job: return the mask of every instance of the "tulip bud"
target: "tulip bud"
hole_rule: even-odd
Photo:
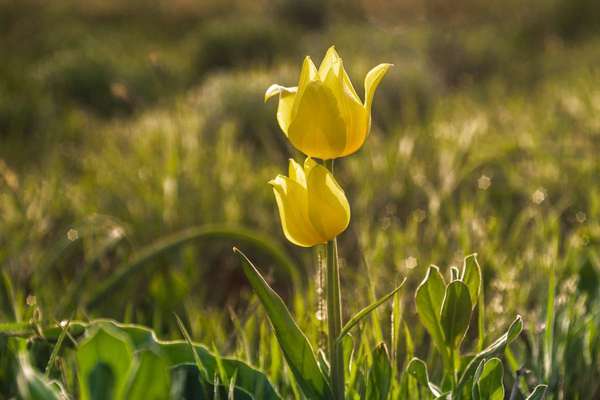
[[[298,86],[289,88],[274,84],[265,92],[265,101],[276,95],[280,95],[277,113],[278,124],[294,147],[310,157],[327,160],[349,155],[360,149],[369,133],[371,122],[371,105],[375,91],[391,64],[381,64],[370,70],[365,79],[365,98],[364,103],[358,96],[343,66],[342,60],[332,45],[327,52],[318,71],[309,56],[305,58],[300,75]]]
[[[290,158],[289,167],[289,176],[279,175],[268,183],[272,185],[279,211],[283,231],[287,239],[298,246],[307,247],[326,242],[334,238],[346,229],[350,220],[350,207],[344,192],[328,169],[320,165],[310,158],[307,158],[303,167]]]

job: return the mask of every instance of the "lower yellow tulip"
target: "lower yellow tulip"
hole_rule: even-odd
[[[309,247],[324,243],[334,238],[346,229],[350,220],[350,207],[344,192],[329,170],[308,157],[302,166],[290,158],[289,167],[289,176],[279,175],[268,183],[272,185],[279,211],[283,231],[287,239],[298,246]]]

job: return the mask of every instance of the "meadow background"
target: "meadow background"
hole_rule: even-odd
[[[531,370],[528,383],[549,383],[551,399],[591,399],[600,397],[600,5],[593,0],[478,1],[474,0],[232,1],[68,1],[0,0],[0,265],[3,271],[0,322],[40,322],[106,317],[149,326],[162,338],[180,338],[173,312],[181,317],[194,338],[222,354],[236,356],[264,370],[283,396],[293,391],[265,317],[230,249],[235,244],[252,257],[286,301],[313,342],[325,345],[318,252],[293,247],[283,238],[272,192],[266,182],[286,168],[288,157],[302,158],[287,142],[275,122],[276,102],[263,103],[264,90],[272,83],[295,86],[302,58],[309,54],[317,63],[330,45],[335,44],[360,95],[365,72],[380,62],[394,63],[375,96],[372,134],[360,152],[336,164],[336,173],[350,200],[353,215],[349,229],[339,238],[344,311],[348,316],[407,277],[400,299],[403,323],[410,331],[410,340],[390,334],[391,306],[380,308],[362,328],[360,339],[372,344],[384,340],[401,367],[407,353],[434,358],[425,330],[416,323],[413,292],[432,262],[445,273],[469,254],[477,252],[484,276],[487,331],[495,338],[520,313],[526,328],[508,358],[507,383],[521,365]],[[15,392],[8,370],[0,370],[0,399]]]

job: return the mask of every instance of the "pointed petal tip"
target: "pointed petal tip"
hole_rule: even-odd
[[[286,177],[280,174],[274,178],[268,181],[267,183],[275,188],[279,188],[282,184],[284,180],[285,182]]]
[[[264,97],[264,101],[265,103],[271,98],[276,95],[280,93],[280,86],[276,84],[272,84],[265,92]]]

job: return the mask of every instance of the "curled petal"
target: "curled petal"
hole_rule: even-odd
[[[293,106],[298,87],[285,87],[275,84],[269,87],[265,93],[265,102],[275,95],[279,95],[279,101],[277,113],[277,117],[278,123],[283,132],[287,134],[288,127],[291,122]]]
[[[368,72],[365,78],[364,87],[365,85],[365,100],[364,104],[369,113],[370,113],[373,98],[376,90],[378,86],[392,64],[384,63],[375,67]]]

